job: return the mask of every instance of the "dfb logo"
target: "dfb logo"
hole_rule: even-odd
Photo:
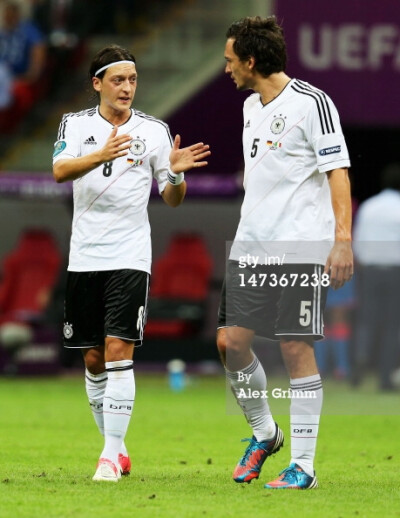
[[[111,404],[110,403],[109,408],[115,410],[120,410],[125,409],[129,411],[133,410],[132,409],[132,406],[128,405],[117,405]]]

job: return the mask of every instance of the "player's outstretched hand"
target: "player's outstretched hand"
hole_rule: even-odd
[[[126,134],[117,135],[118,129],[116,125],[112,130],[110,135],[107,140],[104,146],[101,150],[101,158],[103,162],[108,162],[113,160],[116,158],[127,155],[131,144],[132,138],[130,135]]]
[[[170,164],[172,172],[177,173],[185,172],[195,167],[204,167],[209,163],[203,159],[211,154],[209,146],[202,143],[197,143],[181,149],[180,147],[181,139],[180,135],[176,135],[170,155]]]

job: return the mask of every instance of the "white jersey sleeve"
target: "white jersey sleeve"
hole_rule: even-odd
[[[58,160],[63,159],[75,158],[81,156],[81,140],[80,136],[79,119],[75,116],[76,114],[69,113],[63,115],[58,131],[57,140],[54,145],[53,160],[53,164],[57,162]]]
[[[166,186],[167,182],[167,175],[170,170],[170,164],[169,157],[172,147],[172,138],[168,127],[165,123],[160,126],[160,144],[157,153],[152,157],[153,176],[157,182],[160,195],[164,190]]]
[[[349,155],[345,140],[343,134],[337,109],[330,98],[323,92],[311,87],[307,94],[316,101],[310,104],[310,109],[307,114],[305,124],[306,137],[314,150],[317,161],[317,165],[319,173],[325,173],[334,169],[350,166]]]

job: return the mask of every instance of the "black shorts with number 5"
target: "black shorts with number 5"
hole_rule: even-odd
[[[237,261],[228,261],[226,276],[222,290],[218,318],[218,328],[234,326],[239,326],[254,330],[257,335],[273,340],[278,340],[282,336],[303,336],[318,340],[324,337],[323,311],[324,311],[329,283],[329,276],[323,273],[323,266],[314,264],[257,265],[253,268],[250,264],[241,269]]]
[[[68,272],[64,314],[64,346],[68,348],[85,348],[104,345],[106,336],[111,336],[134,342],[138,345],[142,343],[144,326],[146,320],[149,283],[149,274],[142,271],[127,269],[118,270],[86,272]]]

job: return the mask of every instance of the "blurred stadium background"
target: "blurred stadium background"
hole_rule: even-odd
[[[93,103],[86,77],[89,62],[95,51],[112,41],[127,47],[136,55],[139,80],[134,107],[168,122],[172,134],[181,133],[184,145],[201,139],[211,145],[212,155],[205,171],[188,174],[188,196],[183,206],[176,210],[169,209],[156,194],[151,199],[149,210],[153,236],[154,282],[150,304],[150,316],[145,345],[136,353],[136,368],[163,369],[169,360],[180,357],[191,368],[206,372],[218,372],[219,366],[214,341],[219,293],[224,273],[226,243],[234,237],[243,193],[241,188],[242,160],[241,140],[242,104],[248,92],[238,93],[224,71],[225,32],[231,22],[244,16],[276,14],[285,29],[289,53],[288,75],[305,80],[326,91],[338,107],[352,160],[351,173],[355,206],[379,191],[379,173],[386,164],[399,160],[400,114],[398,91],[400,64],[400,3],[396,0],[385,0],[378,8],[373,0],[338,0],[331,4],[315,0],[149,0],[143,2],[116,0],[75,0],[56,2],[41,0],[20,0],[23,17],[33,21],[42,32],[46,49],[45,64],[31,95],[33,100],[29,106],[11,104],[0,111],[0,254],[2,274],[0,288],[0,374],[49,374],[81,367],[80,358],[61,349],[61,329],[63,286],[69,242],[71,214],[71,185],[54,183],[51,174],[51,155],[62,113],[84,109]],[[163,285],[167,268],[183,257],[188,264],[179,267],[188,274],[189,281],[176,280],[174,288]],[[278,371],[282,368],[276,348],[267,346],[265,354]],[[55,18],[57,3],[64,9],[63,22]],[[15,250],[14,265],[7,270],[8,258]]]

